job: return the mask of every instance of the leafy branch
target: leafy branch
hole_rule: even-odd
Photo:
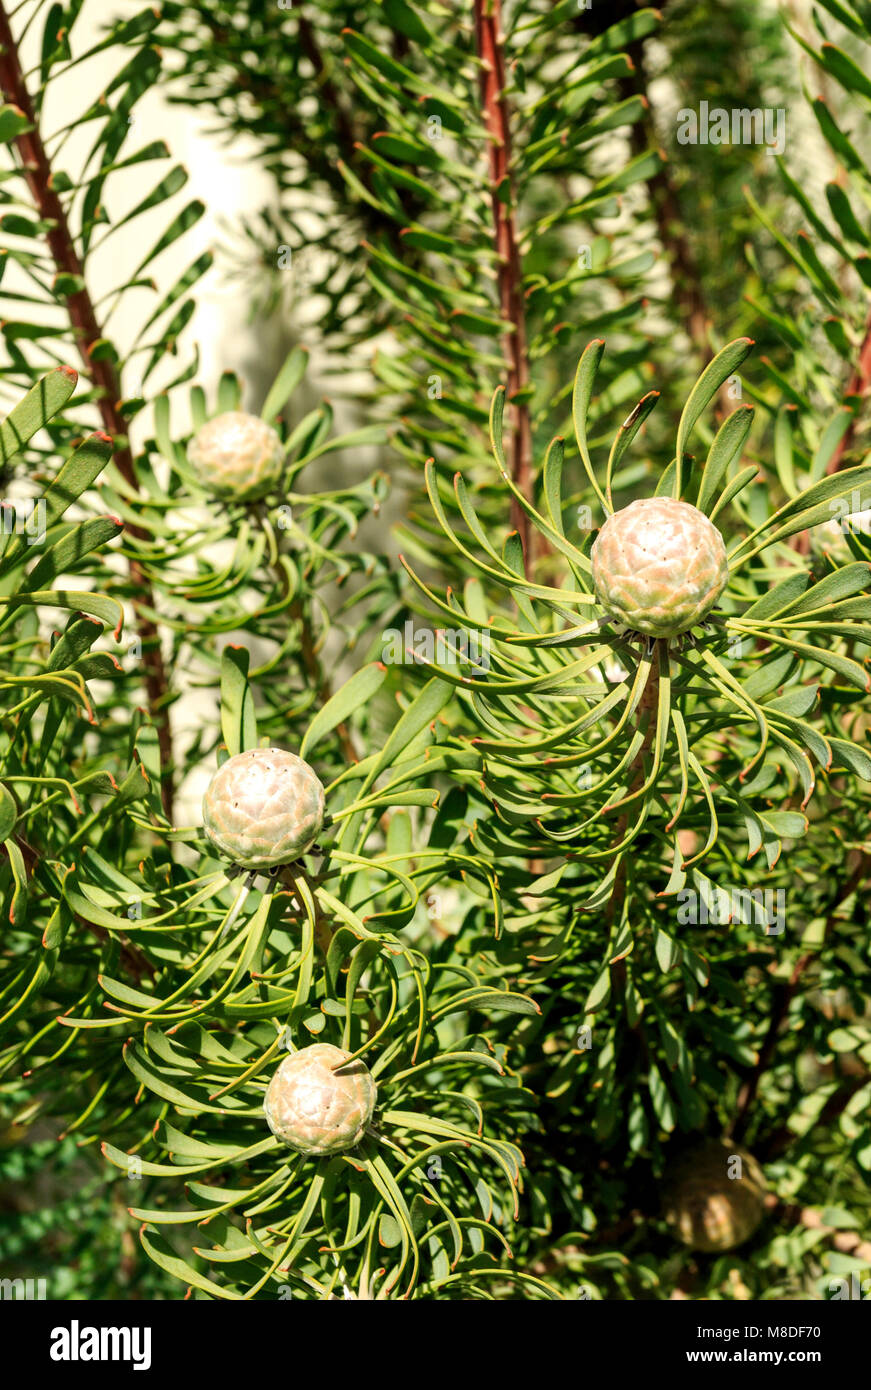
[[[53,176],[7,14],[6,0],[0,0],[0,87],[22,121],[14,138],[22,173],[42,224],[57,274],[72,288],[65,294],[65,304],[83,366],[96,391],[98,406],[106,433],[112,441],[115,460],[124,480],[132,489],[137,486],[135,466],[128,442],[127,424],[120,411],[122,388],[111,354],[105,353],[106,338],[86,286],[83,268]],[[161,796],[165,813],[171,820],[173,803],[173,750],[168,708],[169,686],[158,627],[152,615],[155,601],[139,560],[129,559],[129,576],[134,589],[133,606],[142,645],[144,676],[150,711],[158,734],[161,764]],[[133,525],[130,534],[144,540],[147,533]]]
[[[516,227],[515,192],[512,175],[512,144],[506,87],[506,69],[500,0],[475,0],[475,29],[482,108],[489,139],[489,176],[500,311],[505,330],[503,349],[508,367],[506,394],[513,416],[512,435],[509,450],[512,478],[519,491],[531,502],[532,438],[528,396],[529,370],[523,287],[523,270]],[[527,514],[513,497],[510,516],[531,564],[530,535]]]

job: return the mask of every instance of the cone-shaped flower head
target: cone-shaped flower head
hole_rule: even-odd
[[[633,630],[655,637],[672,637],[697,624],[714,605],[728,580],[728,563],[721,533],[703,513],[688,503],[663,497],[640,499],[608,517],[592,546],[592,573],[597,598],[609,614]]]
[[[324,788],[311,767],[294,753],[275,748],[244,751],[230,758],[218,769],[207,788],[203,801],[203,822],[207,837],[222,856],[245,868],[263,869],[295,860],[315,842],[324,822]]]
[[[726,1140],[713,1139],[705,1141],[686,1152],[668,1173],[663,1207],[665,1218],[674,1235],[692,1249],[705,1252],[725,1251],[742,1244],[755,1233],[764,1216],[766,1185],[761,1167],[747,1151]]]
[[[234,411],[222,414],[210,420],[199,429],[188,449],[188,461],[203,486],[218,496],[235,501],[249,501],[262,497],[280,482],[284,459],[282,443],[277,432],[259,417],[245,412]]]
[[[340,1071],[335,1071],[351,1054],[329,1044],[313,1044],[285,1058],[270,1081],[264,1100],[264,1111],[273,1134],[298,1152],[308,1155],[327,1155],[350,1149],[360,1141],[374,1110],[377,1088],[370,1072],[361,1060],[353,1061]]]

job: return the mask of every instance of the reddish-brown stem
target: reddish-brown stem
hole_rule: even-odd
[[[848,384],[846,395],[863,398],[871,388],[871,312],[869,312],[863,341],[857,362]],[[852,447],[858,420],[858,411],[854,416],[828,464],[827,473],[836,473],[841,467],[843,458]]]
[[[32,128],[14,138],[24,177],[40,219],[47,224],[46,238],[57,272],[84,280],[83,267],[73,240],[65,210],[53,185],[52,173],[7,16],[4,0],[0,0],[0,80],[5,100],[19,109]],[[132,487],[138,486],[124,418],[120,409],[121,385],[114,363],[108,358],[93,355],[96,345],[104,336],[86,286],[66,297],[67,310],[86,375],[99,393],[99,408],[104,429],[113,441],[115,462],[124,480]],[[129,574],[134,593],[133,605],[143,652],[144,678],[151,716],[158,733],[161,768],[161,797],[165,814],[172,820],[173,802],[171,732],[167,707],[168,682],[157,626],[144,610],[154,607],[152,589],[141,564],[136,559],[129,561]],[[128,528],[132,536],[143,540],[147,533],[136,527]]]
[[[511,168],[511,137],[506,97],[504,41],[501,26],[501,0],[474,0],[476,49],[480,63],[480,89],[485,125],[490,136],[488,153],[495,249],[498,257],[498,284],[501,319],[509,326],[504,336],[503,348],[508,368],[507,397],[511,412],[511,437],[507,453],[513,481],[522,494],[531,501],[532,436],[528,403],[523,394],[529,383],[526,322],[522,285],[522,265],[517,236]],[[512,499],[511,520],[520,538],[529,564],[531,560],[528,517],[516,499]]]
[[[300,49],[308,59],[313,69],[323,102],[334,113],[338,137],[345,150],[350,152],[359,138],[344,102],[330,76],[313,27],[302,10],[302,0],[292,0],[292,8],[296,12]]]
[[[703,363],[707,363],[713,355],[708,334],[710,317],[703,297],[696,257],[686,232],[675,188],[667,167],[663,167],[648,180],[652,203],[660,238],[669,256],[675,297],[687,335],[695,346]]]

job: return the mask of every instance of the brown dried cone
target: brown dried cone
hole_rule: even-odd
[[[638,500],[607,518],[591,550],[592,572],[596,596],[608,614],[632,630],[657,638],[676,636],[702,620],[719,597],[728,580],[728,562],[721,533],[703,513],[687,503],[662,496]]]
[[[264,1108],[271,1133],[298,1152],[312,1156],[327,1155],[347,1150],[358,1144],[373,1113],[377,1091],[376,1085],[367,1067],[359,1058],[340,1071],[333,1070],[352,1054],[330,1044],[313,1044],[285,1058],[271,1080],[264,1099]]]
[[[203,800],[203,823],[207,837],[222,856],[245,868],[264,869],[295,860],[315,843],[323,824],[325,799],[323,786],[310,766],[295,754],[275,747],[245,751],[230,758],[218,769],[208,787]]]
[[[217,496],[236,501],[251,501],[262,497],[277,486],[281,478],[284,461],[284,451],[278,432],[258,416],[233,410],[213,418],[200,428],[188,448],[188,462],[204,487]]]
[[[668,1173],[663,1202],[663,1212],[667,1223],[675,1236],[691,1249],[711,1253],[729,1250],[745,1242],[755,1233],[765,1214],[766,1183],[762,1169],[750,1153],[727,1140],[709,1139],[687,1151]]]

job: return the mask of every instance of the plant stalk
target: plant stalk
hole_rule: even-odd
[[[511,136],[506,93],[504,39],[501,24],[501,0],[474,0],[476,50],[480,63],[480,91],[485,125],[491,137],[488,150],[494,242],[498,258],[498,290],[502,322],[508,325],[502,343],[508,369],[506,398],[511,410],[511,437],[507,454],[513,482],[526,498],[532,502],[532,437],[528,402],[523,395],[529,384],[527,333],[522,284],[522,265],[517,236],[513,183],[511,175]],[[512,498],[511,519],[522,543],[527,565],[531,564],[529,519],[517,500]]]
[[[863,340],[856,365],[849,381],[846,392],[848,396],[865,397],[871,388],[871,311],[869,311]],[[832,474],[840,470],[844,456],[850,451],[853,445],[858,421],[858,414],[856,412],[835,451],[827,467],[827,473]]]
[[[0,0],[0,81],[5,99],[20,110],[32,128],[14,138],[24,177],[40,219],[49,224],[46,238],[57,272],[84,279],[84,270],[74,243],[64,207],[52,183],[52,172],[7,15],[5,0]],[[115,464],[131,489],[139,486],[121,407],[121,383],[113,361],[93,355],[95,345],[105,337],[86,286],[66,297],[66,307],[86,376],[100,393],[98,403],[104,430],[112,438]],[[168,820],[173,821],[173,760],[171,728],[166,703],[169,687],[158,628],[146,610],[154,608],[154,596],[143,566],[135,559],[128,560],[128,572],[134,592],[132,604],[142,645],[145,684],[150,714],[158,735],[161,771],[161,801]],[[129,535],[146,540],[148,532],[131,525]]]

